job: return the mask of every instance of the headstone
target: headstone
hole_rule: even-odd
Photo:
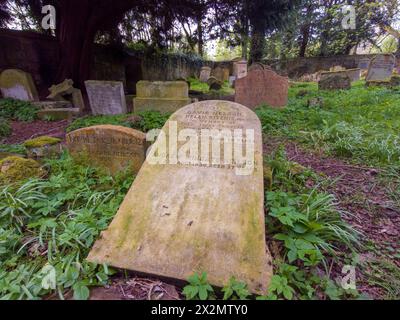
[[[16,99],[26,101],[38,101],[39,99],[38,93],[31,75],[21,70],[15,69],[8,69],[3,71],[0,75],[0,88],[3,98],[9,98]]]
[[[164,113],[171,113],[191,103],[191,99],[189,97],[189,91],[188,84],[183,81],[152,82],[148,81],[138,81],[136,91],[137,95],[134,101],[134,111],[138,112],[150,110],[157,111]]]
[[[351,82],[357,81],[361,79],[361,69],[346,69],[338,71],[321,72],[320,74],[320,78],[318,81],[324,80],[329,77],[331,77],[337,75],[346,75],[350,78]]]
[[[360,59],[360,60],[358,64],[358,68],[360,68],[362,70],[367,70],[369,68],[370,60],[372,59],[367,58],[364,58]]]
[[[259,62],[257,62],[253,63],[248,69],[248,72],[256,70],[260,70],[271,69],[270,67]]]
[[[366,81],[390,81],[396,62],[395,56],[391,54],[386,54],[384,55],[378,55],[371,60],[366,78]]]
[[[287,105],[288,99],[288,93],[289,83],[287,77],[283,77],[268,68],[253,68],[245,78],[237,79],[235,82],[235,102],[242,104],[252,109],[254,109],[262,104],[266,104],[272,107],[283,107]]]
[[[127,113],[127,109],[126,104],[124,91],[122,82],[110,81],[98,81],[90,80],[85,82],[85,84],[92,112],[95,115],[112,115],[123,114]]]
[[[202,67],[200,72],[200,76],[199,78],[201,82],[206,83],[209,78],[211,75],[211,68],[206,66],[205,66],[203,67]]]
[[[235,61],[233,64],[233,75],[237,78],[235,79],[239,79],[247,76],[247,71],[248,73],[247,66],[248,68],[247,61],[245,60],[238,60],[240,61]]]
[[[262,133],[259,119],[252,111],[238,104],[226,101],[203,101],[188,106],[176,112],[167,122],[148,155],[130,190],[111,224],[94,245],[87,260],[94,263],[103,264],[147,274],[185,280],[194,273],[207,272],[209,283],[222,287],[233,276],[240,281],[247,283],[252,292],[261,294],[266,292],[272,275],[272,264],[265,240]],[[228,161],[236,152],[241,155],[244,148],[251,157],[246,160],[235,157],[236,161]],[[219,162],[218,154],[223,150],[224,161]],[[247,133],[240,135],[240,129]],[[247,165],[249,170],[241,171]],[[186,139],[190,138],[190,148]],[[231,138],[235,135],[235,143]]]
[[[137,130],[132,129],[120,126],[108,125],[100,125],[81,129],[72,132],[67,135],[67,148],[73,157],[88,163],[88,164],[103,168],[110,172],[111,174],[115,174],[131,166],[134,173],[139,171],[145,159],[147,147],[145,134]]]
[[[236,79],[236,77],[234,76],[230,76],[229,79],[229,83],[231,87],[234,87],[234,83]]]
[[[228,81],[230,73],[229,68],[223,67],[218,66],[212,70],[211,76],[215,77],[217,79],[222,82]]]
[[[73,87],[73,80],[69,79],[65,79],[61,84],[54,85],[49,88],[50,95],[46,98],[55,101],[66,101],[71,103],[73,108],[77,108],[81,111],[85,110],[85,106],[81,90]]]
[[[349,76],[348,76],[346,72],[327,72],[329,73],[325,73],[321,74],[321,78],[319,82],[318,81],[319,90],[347,90],[351,88],[351,80]]]

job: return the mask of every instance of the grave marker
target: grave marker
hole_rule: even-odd
[[[204,67],[202,67],[200,72],[200,76],[199,78],[201,82],[206,83],[209,78],[210,78],[211,74],[211,68],[206,66]]]
[[[259,119],[250,109],[235,103],[224,101],[206,101],[192,104],[176,112],[164,126],[132,186],[110,226],[100,237],[89,254],[88,261],[152,275],[185,280],[194,273],[207,272],[210,283],[222,287],[233,276],[240,281],[246,282],[252,292],[261,294],[266,292],[272,275],[272,266],[265,239],[262,132]],[[234,156],[234,161],[228,161],[232,155],[244,153],[251,156],[245,160]],[[243,130],[243,136],[234,130]],[[217,155],[223,151],[223,159]],[[234,142],[228,138],[235,137]],[[188,147],[193,144],[198,147]],[[159,156],[159,161],[153,161]]]
[[[385,54],[383,55],[378,55],[371,60],[366,78],[366,81],[390,81],[396,62],[395,56],[391,54]]]
[[[145,111],[149,110],[158,111],[162,113],[168,113],[173,112],[191,103],[191,99],[189,97],[189,88],[187,83],[182,81],[153,82],[147,81],[139,81],[137,84],[137,95],[134,101],[134,111],[137,112]]]
[[[107,125],[101,125],[80,129],[72,132],[67,135],[67,147],[73,157],[88,162],[89,164],[104,168],[114,175],[130,166],[135,174],[138,172],[144,162],[147,146],[145,134],[139,131],[121,126]]]
[[[246,77],[235,80],[235,102],[239,103],[253,109],[263,104],[267,104],[273,107],[283,107],[287,105],[288,99],[288,91],[289,85],[288,78],[280,76],[269,68],[265,67],[260,64],[254,64]]]
[[[95,115],[112,115],[123,114],[127,113],[127,110],[123,84],[122,82],[110,81],[101,81],[87,80],[85,84],[92,112]]]
[[[21,70],[15,69],[8,69],[3,71],[0,75],[0,89],[2,94],[4,98],[9,98],[26,101],[38,101],[39,99],[38,93],[31,75],[28,73]]]

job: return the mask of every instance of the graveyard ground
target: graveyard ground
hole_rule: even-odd
[[[361,80],[348,91],[320,92],[315,83],[294,83],[290,89],[290,105],[284,109],[273,109],[263,106],[256,111],[263,125],[265,156],[265,180],[267,241],[275,263],[270,295],[258,299],[347,299],[364,298],[391,299],[400,297],[400,249],[398,241],[400,234],[400,110],[399,105],[400,91],[386,88],[366,88]],[[133,181],[132,175],[126,171],[112,178],[99,170],[74,162],[65,152],[60,159],[46,159],[43,164],[46,171],[41,180],[30,179],[17,185],[4,183],[0,195],[0,295],[5,299],[22,299],[31,298],[62,299],[67,298],[87,299],[92,289],[92,299],[146,299],[150,298],[181,299],[206,283],[206,279],[190,279],[190,285],[182,294],[182,289],[155,279],[144,279],[103,266],[97,267],[84,261],[100,231],[107,227]],[[26,110],[26,105],[15,108],[13,101],[2,101],[1,117],[8,119],[1,125],[0,153],[24,154],[26,150],[21,144],[24,140],[40,135],[64,137],[66,131],[97,124],[117,124],[147,131],[162,126],[169,116],[148,112],[138,115],[81,118],[72,123],[34,120],[35,115]],[[337,281],[345,264],[356,267],[357,290],[343,290]],[[217,298],[248,297],[248,293],[241,284],[233,280]],[[192,90],[203,91],[194,81]]]

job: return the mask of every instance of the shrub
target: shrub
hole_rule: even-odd
[[[0,118],[0,138],[2,138],[10,136],[12,132],[12,129],[10,124],[8,120],[3,118]]]

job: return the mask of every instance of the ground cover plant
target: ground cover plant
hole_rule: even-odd
[[[399,298],[399,247],[389,239],[396,238],[396,232],[391,238],[361,227],[357,222],[360,218],[367,227],[370,223],[367,216],[357,217],[367,212],[376,215],[371,218],[379,227],[381,214],[375,207],[389,204],[395,218],[399,205],[400,181],[397,137],[400,123],[399,91],[382,88],[365,88],[360,81],[348,92],[335,93],[318,91],[315,84],[296,83],[290,90],[290,103],[286,109],[274,109],[264,106],[257,110],[264,132],[266,178],[271,172],[272,184],[265,182],[265,207],[267,242],[274,260],[274,274],[268,295],[259,297],[251,296],[246,285],[233,278],[222,288],[211,288],[204,273],[193,275],[185,288],[178,289],[184,299],[336,299]],[[113,178],[106,173],[75,163],[65,152],[60,159],[52,160],[45,159],[43,164],[47,174],[43,179],[28,180],[1,186],[0,201],[0,292],[1,299],[63,299],[67,298],[88,299],[91,287],[103,286],[115,278],[113,269],[106,266],[96,266],[84,260],[99,234],[110,223],[134,178],[128,171]],[[357,192],[340,192],[339,186],[352,180],[347,177],[339,182],[342,172],[335,176],[321,170],[322,166],[314,166],[314,161],[345,161],[329,162],[327,166],[363,170],[387,195],[384,203],[367,201],[365,194]],[[68,132],[87,126],[101,124],[117,124],[146,131],[163,126],[168,117],[154,111],[136,115],[87,117],[76,120],[68,128]],[[342,266],[356,266],[361,285],[355,290],[342,288],[340,281]],[[0,145],[0,152],[25,154],[24,145]],[[322,105],[308,108],[309,100],[318,99]]]

